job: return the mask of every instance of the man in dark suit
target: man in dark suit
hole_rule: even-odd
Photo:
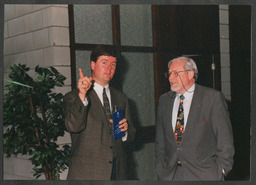
[[[164,94],[160,97],[157,117],[155,150],[156,156],[155,166],[159,180],[187,181],[204,180],[213,180],[215,181],[224,180],[224,176],[232,169],[234,152],[232,129],[224,96],[222,93],[211,88],[201,86],[195,83],[198,76],[198,72],[196,64],[192,59],[185,57],[179,57],[170,61],[168,65],[169,70],[167,74],[172,90]]]
[[[131,121],[131,117],[129,109],[128,100],[125,94],[109,86],[109,82],[113,78],[116,68],[117,62],[116,55],[113,49],[105,46],[100,45],[93,50],[91,54],[91,61],[90,65],[92,73],[92,77],[84,76],[83,72],[79,68],[80,77],[78,81],[78,89],[67,93],[64,98],[65,110],[65,124],[67,131],[71,133],[72,151],[71,160],[67,180],[123,180],[127,179],[127,158],[125,150],[127,146],[127,143],[133,141],[135,136],[135,129]],[[125,118],[119,122],[119,126],[124,133],[125,131],[125,136],[115,141],[113,135],[113,121],[111,118],[111,111],[113,106],[118,106],[124,108],[124,112]]]

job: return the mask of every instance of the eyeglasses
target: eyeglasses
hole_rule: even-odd
[[[168,78],[169,78],[173,73],[174,77],[176,77],[180,74],[179,73],[183,72],[187,72],[191,70],[185,70],[183,71],[177,71],[167,72],[165,73],[165,77]]]

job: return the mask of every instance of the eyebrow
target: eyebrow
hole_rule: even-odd
[[[100,61],[109,61],[109,60],[104,58]],[[111,63],[117,63],[117,60],[116,60]]]

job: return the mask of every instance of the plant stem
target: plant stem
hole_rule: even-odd
[[[40,103],[40,108],[43,120],[44,123],[47,123],[44,109],[41,100]],[[48,170],[49,168],[50,172],[48,172],[47,176],[48,178],[46,179],[51,180],[52,180],[52,171],[51,166],[48,162]],[[45,140],[46,138],[46,143],[50,142],[49,141],[48,137],[46,135]],[[46,168],[45,166],[44,170]]]
[[[51,172],[47,172],[46,167],[46,165],[43,165],[44,173],[47,180],[52,180],[52,177]],[[35,130],[36,134],[36,138],[38,139],[38,146],[41,146],[39,134],[38,128],[36,126]],[[29,98],[30,100],[31,114],[33,115],[34,113],[34,108],[32,99],[31,97]],[[30,90],[29,88],[26,89]],[[41,106],[41,101],[40,104]],[[31,117],[33,118],[33,116]],[[50,175],[50,179],[49,177]]]

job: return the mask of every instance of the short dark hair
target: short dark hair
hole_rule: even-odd
[[[94,48],[93,49],[90,56],[90,61],[92,61],[96,62],[100,56],[111,56],[117,58],[117,54],[113,46],[102,45],[98,45]]]

